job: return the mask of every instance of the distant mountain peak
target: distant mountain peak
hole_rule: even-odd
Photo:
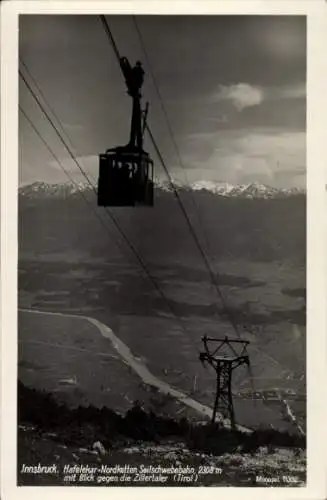
[[[31,184],[26,185],[19,187],[19,194],[25,196],[32,198],[42,196],[67,197],[76,193],[87,190],[91,190],[91,186],[85,182],[80,182],[72,183],[74,182],[58,183],[49,183],[37,181]]]
[[[236,185],[228,183],[205,180],[200,180],[188,185],[184,185],[179,182],[174,181],[174,185],[179,189],[208,192],[221,196],[228,197],[259,198],[272,198],[304,193],[306,191],[296,188],[281,188],[279,189],[256,182],[245,184]],[[167,181],[159,181],[156,186],[166,191],[171,191],[172,189],[171,183]]]

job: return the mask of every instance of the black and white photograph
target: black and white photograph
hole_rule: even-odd
[[[17,287],[16,442],[16,486],[107,487],[190,487],[305,488],[307,484],[307,222],[308,20],[306,14],[168,14],[59,12],[21,13],[18,20],[17,85],[18,158],[17,213]]]

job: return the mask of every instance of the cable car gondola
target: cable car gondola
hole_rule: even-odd
[[[120,63],[125,79],[127,85],[128,93],[133,98],[133,106],[131,123],[130,140],[127,145],[108,149],[104,154],[100,154],[99,161],[98,196],[98,206],[119,206],[123,207],[132,206],[153,206],[153,162],[149,154],[143,150],[143,138],[148,110],[148,105],[142,114],[140,102],[141,98],[140,90],[143,83],[144,72],[140,62],[138,61],[133,69],[126,58],[121,58]]]

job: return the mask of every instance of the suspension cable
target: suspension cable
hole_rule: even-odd
[[[100,15],[100,18],[103,25],[106,33],[108,36],[113,49],[117,60],[120,65],[120,56],[118,48],[113,36],[113,35],[106,19],[105,15]]]
[[[24,70],[35,87],[38,92],[39,96],[40,96],[57,123],[61,131],[65,136],[67,140],[70,144],[72,148],[73,149],[74,149],[73,145],[68,136],[58,116],[55,112],[53,108],[49,103],[46,98],[40,86],[36,80],[31,73],[27,65],[24,61],[22,57],[20,55],[19,60],[20,64],[23,66]]]
[[[48,143],[43,137],[28,115],[19,104],[19,109],[22,114],[29,124],[35,133],[55,160],[65,174],[78,190],[79,193],[84,201],[90,208],[93,212],[96,217],[107,232],[112,242],[111,236],[109,232],[109,227],[99,215],[92,204],[85,195],[82,189],[79,184],[75,181],[58,157]],[[119,246],[117,242],[115,242],[120,250]]]

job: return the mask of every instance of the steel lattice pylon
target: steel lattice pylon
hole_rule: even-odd
[[[217,414],[220,413],[230,419],[231,427],[235,429],[235,416],[232,393],[232,373],[238,367],[244,364],[249,365],[249,357],[246,351],[247,346],[249,342],[245,340],[224,338],[210,338],[205,335],[202,339],[205,351],[201,352],[199,357],[202,363],[208,362],[213,367],[216,373],[216,392],[211,423],[215,423]],[[238,346],[242,348],[237,350]]]

